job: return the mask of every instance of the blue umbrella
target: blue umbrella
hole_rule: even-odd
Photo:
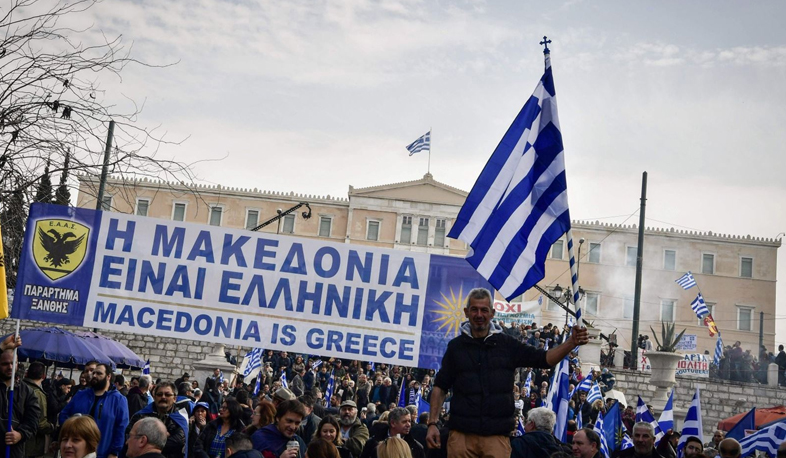
[[[116,366],[112,359],[98,348],[80,337],[68,331],[55,327],[42,327],[22,330],[19,333],[22,339],[22,346],[17,349],[19,361],[34,360],[50,363],[56,363],[59,367],[81,368],[89,362],[93,361],[108,364],[113,368]]]
[[[125,369],[141,369],[145,366],[145,361],[126,346],[121,343],[103,335],[93,332],[78,332],[75,334],[95,346],[105,353],[116,364],[118,368]]]

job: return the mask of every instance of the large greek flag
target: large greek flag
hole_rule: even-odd
[[[532,95],[518,114],[491,156],[468,196],[449,234],[451,238],[462,240],[472,248],[466,260],[506,298],[510,300],[528,290],[544,277],[546,257],[552,245],[571,229],[568,207],[567,186],[563,149],[550,58],[546,53],[544,74]],[[574,291],[578,292],[576,271],[572,268]],[[572,238],[569,233],[567,242],[569,254],[572,253]]]
[[[427,150],[430,152],[430,131],[429,131],[407,146],[406,145],[406,149],[411,153],[409,155],[411,156],[422,151]]]
[[[699,388],[696,388],[695,393],[690,406],[688,410],[684,421],[680,439],[677,446],[677,457],[682,458],[684,445],[687,439],[692,436],[698,437],[703,444],[703,429],[701,409],[700,392]]]
[[[606,458],[610,458],[608,443],[604,429],[603,413],[599,412],[595,423],[593,428],[596,433],[600,436],[601,445],[599,450],[601,457]]]
[[[762,451],[768,453],[768,456],[775,457],[780,444],[786,441],[786,423],[780,422],[761,430],[740,440],[740,444],[742,448],[742,452],[741,456],[747,456],[751,454],[755,451]]]

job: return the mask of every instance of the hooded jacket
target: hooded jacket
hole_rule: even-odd
[[[278,458],[286,449],[287,443],[291,440],[296,440],[299,444],[298,458],[304,458],[306,451],[306,443],[297,434],[291,439],[283,435],[277,428],[275,424],[271,424],[260,429],[254,432],[251,438],[254,449],[260,452],[265,457],[272,453]]]
[[[469,322],[464,322],[461,327],[461,334],[449,342],[434,384],[446,392],[452,388],[451,411],[449,429],[486,436],[497,435],[508,435],[515,427],[515,410],[513,394],[514,372],[517,367],[548,368],[546,352],[520,342],[502,332],[502,328],[494,323],[490,323],[489,334],[484,338],[476,339],[471,336]]]
[[[97,458],[106,458],[110,454],[116,456],[120,454],[125,442],[125,430],[129,421],[127,399],[113,386],[97,400],[96,411],[94,418],[101,433],[101,438],[96,451]],[[68,404],[64,407],[59,416],[59,423],[63,424],[68,418],[77,413],[85,415],[89,415],[96,398],[93,389],[87,388],[76,393]]]

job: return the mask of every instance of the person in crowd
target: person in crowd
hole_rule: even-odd
[[[632,432],[632,439],[634,446],[623,450],[617,450],[612,454],[612,458],[663,458],[655,449],[655,435],[653,426],[649,423],[645,422],[639,422],[634,424]]]
[[[123,396],[127,396],[128,392],[128,388],[126,385],[125,377],[121,374],[116,374],[114,377],[114,383],[115,387]]]
[[[25,454],[25,447],[27,442],[34,439],[38,426],[40,418],[46,415],[42,411],[35,395],[27,383],[23,383],[15,386],[13,393],[13,406],[12,421],[13,425],[10,432],[7,428],[7,418],[9,410],[9,391],[12,380],[14,352],[11,348],[0,353],[0,403],[0,412],[2,412],[3,419],[1,428],[5,439],[5,445],[10,447],[10,458],[22,458]]]
[[[741,458],[742,449],[740,443],[736,440],[732,438],[725,438],[720,442],[718,450],[721,458]]]
[[[698,437],[694,436],[689,436],[684,443],[683,454],[683,458],[699,458],[703,456],[703,452],[704,448],[702,442]]]
[[[71,379],[62,378],[54,383],[52,392],[47,393],[47,396],[48,419],[50,423],[55,424],[57,423],[58,416],[70,399],[70,393],[75,381]]]
[[[194,445],[207,425],[207,418],[209,411],[209,406],[203,402],[196,402],[192,414],[192,415],[189,419],[188,448],[188,453],[189,457],[195,457]]]
[[[226,456],[225,443],[225,439],[235,433],[243,430],[245,426],[241,421],[242,409],[239,403],[234,398],[226,397],[219,408],[219,414],[216,419],[208,423],[194,444],[194,456],[189,458],[217,458]]]
[[[263,458],[259,451],[253,449],[252,443],[249,436],[240,432],[238,432],[226,438],[225,443],[226,453],[226,457],[234,456],[236,458]]]
[[[47,437],[54,429],[47,416],[47,396],[43,389],[42,384],[45,377],[45,366],[40,362],[32,362],[28,368],[26,377],[23,382],[29,387],[32,394],[35,398],[41,411],[39,416],[37,432],[25,442],[25,457],[43,457],[46,445]]]
[[[377,406],[373,402],[369,402],[366,407],[367,408],[366,417],[363,422],[367,427],[370,431],[371,426],[374,421],[378,419]]]
[[[360,455],[360,458],[377,458],[377,445],[391,437],[401,437],[407,443],[413,458],[425,458],[424,446],[418,442],[410,435],[412,420],[411,414],[407,408],[396,407],[389,412],[387,424],[379,423],[372,428],[370,437],[366,442]]]
[[[166,427],[162,421],[154,417],[146,417],[135,423],[131,430],[126,444],[127,450],[127,456],[130,458],[165,458],[161,452],[165,446],[167,438],[166,435]]]
[[[513,395],[512,390],[514,371],[517,367],[547,368],[554,366],[578,346],[586,344],[589,338],[586,328],[573,327],[572,334],[566,342],[547,351],[534,349],[501,332],[500,328],[492,323],[495,311],[492,305],[492,294],[484,288],[477,288],[470,291],[464,312],[468,322],[462,323],[460,335],[450,341],[442,361],[442,367],[436,378],[431,396],[431,407],[427,440],[429,447],[436,448],[441,447],[440,434],[437,424],[448,390],[453,389],[449,427],[448,455],[452,446],[459,449],[470,447],[465,456],[480,456],[488,453],[501,456],[511,454],[511,445],[507,437],[515,426]],[[478,440],[468,441],[467,434],[480,436]],[[495,380],[484,387],[484,380]]]
[[[339,412],[340,416],[339,421],[341,426],[340,433],[344,441],[344,445],[350,452],[354,456],[359,457],[367,440],[369,439],[369,429],[362,423],[358,417],[357,405],[354,401],[348,400],[341,403]]]
[[[178,412],[176,405],[176,392],[174,383],[166,381],[155,385],[154,400],[153,404],[146,406],[131,417],[127,431],[128,435],[134,424],[143,418],[154,417],[162,421],[166,427],[167,435],[165,446],[161,449],[161,453],[168,458],[183,458],[188,438],[189,427],[188,422],[184,416]]]
[[[669,429],[664,435],[656,446],[656,449],[659,454],[665,458],[676,458],[677,456],[676,450],[681,434],[677,431]]]
[[[708,443],[704,444],[704,448],[711,448],[718,449],[720,443],[725,437],[725,431],[720,430],[716,430],[713,434],[712,439]]]
[[[286,388],[281,387],[281,388],[276,389],[272,397],[272,402],[277,408],[279,404],[285,401],[296,400],[297,398],[292,391]]]
[[[616,383],[616,379],[613,373],[610,372],[608,368],[603,368],[601,372],[600,379],[600,383],[604,384],[604,392],[609,390],[613,390]]]
[[[636,416],[635,411],[632,405],[627,405],[622,414],[622,419],[623,423],[628,431],[632,431],[633,427],[635,423],[635,418]]]
[[[306,450],[306,444],[297,434],[297,429],[306,413],[302,404],[296,400],[287,400],[278,405],[275,419],[273,424],[264,427],[254,433],[251,439],[254,449],[260,451],[263,456],[274,456],[278,458],[303,458]],[[298,442],[297,450],[288,446],[290,442]]]
[[[786,457],[786,441],[783,441],[779,446],[777,450],[777,456],[780,458]]]
[[[241,420],[244,425],[250,425],[252,422],[252,417],[254,413],[253,404],[251,397],[247,390],[240,390],[235,397],[235,398],[241,406],[242,411]]]
[[[94,420],[88,416],[76,416],[69,419],[61,426],[58,439],[61,458],[96,458],[96,450],[100,440],[100,432]]]
[[[313,440],[321,439],[330,442],[336,446],[338,450],[340,458],[352,458],[353,456],[348,449],[344,448],[344,443],[340,433],[340,426],[338,421],[333,415],[329,415],[321,419]]]
[[[150,388],[150,377],[140,377],[138,380],[138,385],[130,388],[126,398],[127,400],[129,415],[133,416],[135,414],[140,410],[149,404],[148,400],[148,396]]]
[[[244,433],[250,437],[258,430],[274,422],[276,412],[276,408],[270,401],[262,400],[258,404],[254,411],[250,425],[245,428]]]
[[[188,372],[184,372],[182,376],[174,381],[175,385],[175,386],[180,387],[182,383],[191,383],[190,380],[190,375]]]
[[[76,392],[80,391],[89,387],[92,374],[96,367],[98,363],[97,361],[89,361],[85,366],[83,370],[80,375],[79,383],[74,386],[72,396],[76,394]]]
[[[369,397],[371,386],[365,373],[358,373],[358,381],[356,387],[356,403],[361,406],[367,406],[369,403]]]
[[[297,431],[297,434],[306,441],[309,441],[315,434],[318,425],[321,421],[321,417],[317,416],[313,411],[315,401],[313,397],[309,395],[304,395],[298,398],[305,410],[305,415]]]
[[[786,385],[786,351],[784,351],[784,345],[778,345],[778,353],[773,362],[778,365],[778,385],[782,386]]]
[[[90,389],[84,389],[75,394],[59,415],[59,423],[62,424],[74,414],[89,415],[95,419],[101,434],[101,438],[96,453],[98,458],[116,458],[124,447],[125,431],[129,420],[127,399],[115,389],[111,382],[113,373],[111,367],[103,363],[98,363],[92,373],[90,384]]]
[[[426,436],[428,431],[428,412],[423,412],[418,416],[416,411],[412,416],[413,419],[417,418],[419,420],[417,422],[413,422],[412,427],[410,433],[415,440],[419,443],[425,447],[426,440]]]
[[[378,458],[412,458],[408,444],[402,439],[398,437],[392,437],[380,443],[377,448],[377,454]]]
[[[305,384],[303,378],[305,375],[305,367],[298,369],[293,368],[294,375],[289,385],[293,393],[298,397],[302,396],[305,392]],[[302,362],[302,358],[298,357],[300,358]]]
[[[206,402],[210,407],[209,413],[211,417],[219,414],[219,409],[222,404],[223,396],[220,392],[218,386],[218,382],[216,377],[207,377],[205,387],[202,394],[201,401]]]
[[[570,451],[563,444],[552,435],[553,428],[556,422],[556,415],[549,408],[542,407],[529,410],[524,427],[525,433],[521,436],[513,438],[510,443],[512,449],[511,458],[519,458],[538,457],[551,454],[558,451]]]
[[[308,444],[306,456],[309,458],[341,458],[337,447],[332,443],[328,441],[320,439],[315,439]]]
[[[572,441],[572,453],[575,458],[601,458],[600,454],[601,440],[597,432],[590,428],[582,428],[574,433]]]

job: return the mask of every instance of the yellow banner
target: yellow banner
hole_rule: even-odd
[[[6,319],[9,315],[9,311],[7,295],[7,288],[5,268],[5,261],[3,248],[2,243],[2,232],[0,228],[0,319]]]

